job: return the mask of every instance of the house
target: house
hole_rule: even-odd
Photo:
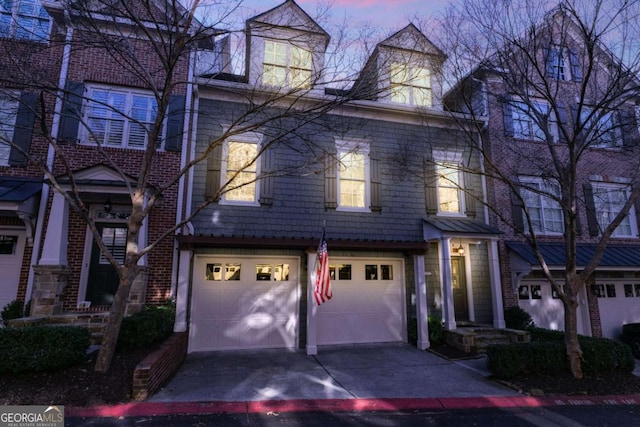
[[[132,190],[140,176],[140,167],[159,105],[167,105],[167,118],[153,158],[152,171],[146,179],[145,199],[163,187],[162,199],[138,231],[140,248],[154,241],[182,217],[179,184],[166,184],[180,169],[187,118],[186,111],[188,59],[176,58],[174,82],[166,93],[151,88],[162,88],[165,69],[149,37],[138,34],[142,27],[153,36],[159,22],[164,23],[167,33],[178,26],[166,2],[157,1],[122,3],[104,2],[85,9],[83,2],[41,1],[10,1],[12,9],[0,8],[1,89],[2,114],[9,112],[11,121],[1,120],[3,136],[14,143],[13,148],[3,145],[0,173],[3,184],[0,196],[2,257],[10,264],[10,282],[2,281],[0,304],[15,299],[30,301],[30,314],[37,317],[68,314],[108,312],[119,282],[117,274],[96,245],[85,217],[91,217],[110,253],[118,260],[124,260],[127,221],[131,211]],[[174,242],[170,235],[142,259],[143,271],[136,280],[128,301],[127,313],[134,313],[146,303],[160,303],[169,300],[175,280]],[[78,196],[71,202],[55,189],[55,184],[64,192]],[[14,146],[22,147],[33,159],[27,162]],[[51,171],[47,176],[35,162],[40,162]]]
[[[502,230],[499,248],[502,288],[505,306],[518,306],[529,312],[537,326],[564,331],[565,324],[563,304],[544,275],[530,243],[535,238],[541,254],[554,277],[562,281],[568,268],[564,242],[572,235],[567,229],[575,224],[577,230],[576,265],[578,274],[587,267],[608,226],[638,188],[638,152],[640,139],[637,114],[638,80],[613,53],[576,23],[576,19],[561,6],[549,12],[536,29],[525,33],[475,70],[446,95],[445,103],[450,110],[469,113],[487,120],[483,141],[488,161],[488,176],[498,171],[509,180],[487,178],[487,202],[497,210],[489,218],[490,224]],[[636,202],[614,230],[599,265],[578,292],[577,333],[618,339],[623,323],[640,322],[640,242],[638,234],[640,207]],[[568,218],[566,206],[573,204],[576,214],[575,223]]]
[[[180,250],[176,330],[189,330],[189,351],[273,348],[304,348],[311,355],[322,345],[406,341],[409,324],[417,322],[419,348],[428,348],[427,315],[442,318],[447,329],[455,329],[460,322],[473,321],[504,327],[498,257],[499,230],[487,224],[487,212],[477,201],[484,198],[482,178],[465,172],[465,168],[478,167],[479,158],[461,144],[460,121],[473,128],[462,115],[455,120],[442,107],[442,52],[411,24],[379,43],[351,87],[332,86],[326,51],[331,37],[295,1],[289,0],[246,21],[246,58],[243,72],[236,72],[223,60],[211,60],[216,53],[229,59],[230,41],[224,34],[212,38],[209,51],[198,54],[209,65],[197,67],[197,135],[192,159],[203,159],[190,178],[190,214],[196,215],[178,238]],[[313,301],[316,249],[324,230],[328,246],[333,299],[319,306]]]

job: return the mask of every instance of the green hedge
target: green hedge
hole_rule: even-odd
[[[535,326],[531,315],[519,306],[513,306],[505,309],[504,314],[505,323],[507,328],[521,330],[527,330]]]
[[[86,328],[67,326],[35,326],[21,329],[8,328],[0,329],[0,373],[15,373],[31,371],[49,371],[61,369],[78,364],[86,358],[86,351],[90,344],[90,333]]]
[[[131,316],[124,319],[119,334],[118,347],[122,349],[137,349],[147,347],[165,339],[170,336],[173,331],[175,315],[175,309],[173,305],[165,305],[161,306],[147,306],[141,311]]]
[[[514,343],[506,345],[495,345],[487,347],[487,364],[491,373],[499,378],[508,379],[522,374],[535,375],[553,375],[569,370],[563,332],[545,330],[538,328],[532,328],[532,343]],[[631,372],[634,368],[634,359],[628,346],[608,339],[578,336],[583,355],[582,369],[585,374],[599,374],[613,372]]]
[[[2,320],[2,323],[6,324],[8,320],[20,318],[24,316],[25,312],[24,306],[24,302],[20,300],[14,300],[3,307],[1,313],[0,311],[0,316]]]

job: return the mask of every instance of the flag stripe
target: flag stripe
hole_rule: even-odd
[[[330,275],[328,253],[327,244],[325,238],[325,234],[324,231],[318,247],[315,266],[316,270],[316,279],[314,295],[317,305],[320,305],[332,298],[332,293],[330,279]]]

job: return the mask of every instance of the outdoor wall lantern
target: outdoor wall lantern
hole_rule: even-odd
[[[108,196],[106,201],[103,206],[104,212],[108,214],[111,212],[112,208],[112,204],[110,198],[110,196]]]

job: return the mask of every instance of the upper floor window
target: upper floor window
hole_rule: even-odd
[[[295,88],[306,89],[311,86],[312,62],[312,55],[310,51],[298,46],[288,43],[269,40],[265,40],[263,68],[263,83],[270,86],[283,87],[289,86]]]
[[[155,97],[143,92],[121,89],[98,87],[90,87],[85,117],[87,135],[85,141],[109,146],[127,148],[144,148],[148,141],[148,134],[157,116],[157,103]]]
[[[391,101],[399,103],[431,107],[432,103],[431,76],[430,70],[420,67],[412,67],[399,63],[391,63]]]
[[[338,197],[338,208],[348,210],[368,210],[370,202],[369,187],[370,189],[369,164],[369,146],[360,142],[337,142],[338,169],[337,173]]]
[[[582,75],[577,53],[561,46],[553,45],[543,50],[545,61],[545,72],[546,76],[553,79],[566,81],[570,80],[577,81],[581,81]]]
[[[629,189],[627,185],[607,183],[592,183],[593,193],[593,198],[596,220],[601,230],[605,228],[612,222],[614,218],[622,209],[628,198]],[[627,214],[618,227],[613,232],[612,236],[617,237],[637,237],[637,227],[635,217],[635,213],[632,208],[628,215]]]
[[[534,178],[529,179],[520,177],[520,182],[524,184],[521,193],[524,203],[524,207],[528,215],[533,231],[538,234],[562,234],[564,230],[563,213],[560,204],[553,198],[559,196],[560,192],[558,184]],[[524,220],[526,224],[527,219],[525,215]]]
[[[8,37],[25,40],[36,40],[43,41],[48,38],[50,24],[48,12],[41,5],[39,0],[0,0],[0,37]]]
[[[580,121],[585,130],[583,132],[589,134],[591,142],[588,146],[595,148],[614,148],[622,145],[622,140],[619,136],[618,131],[613,112],[603,112],[591,109],[592,108],[582,107]]]
[[[441,214],[464,214],[463,192],[462,188],[463,182],[459,163],[449,162],[440,162],[436,164],[437,176],[437,186],[438,212]]]
[[[259,183],[257,179],[260,173],[258,157],[259,153],[259,145],[257,139],[251,138],[238,137],[224,142],[223,156],[221,176],[226,184],[225,190],[222,196],[222,201],[238,204],[258,204],[259,191],[258,187]]]
[[[546,134],[541,126],[546,116],[547,120],[548,131],[554,140],[558,140],[557,131],[557,126],[550,113],[549,105],[539,102],[534,102],[530,104],[523,102],[510,102],[511,119],[513,128],[513,137],[520,139],[546,141]]]
[[[0,166],[8,166],[9,162],[11,147],[10,143],[12,142],[16,120],[18,105],[17,99],[9,96],[0,95]]]

